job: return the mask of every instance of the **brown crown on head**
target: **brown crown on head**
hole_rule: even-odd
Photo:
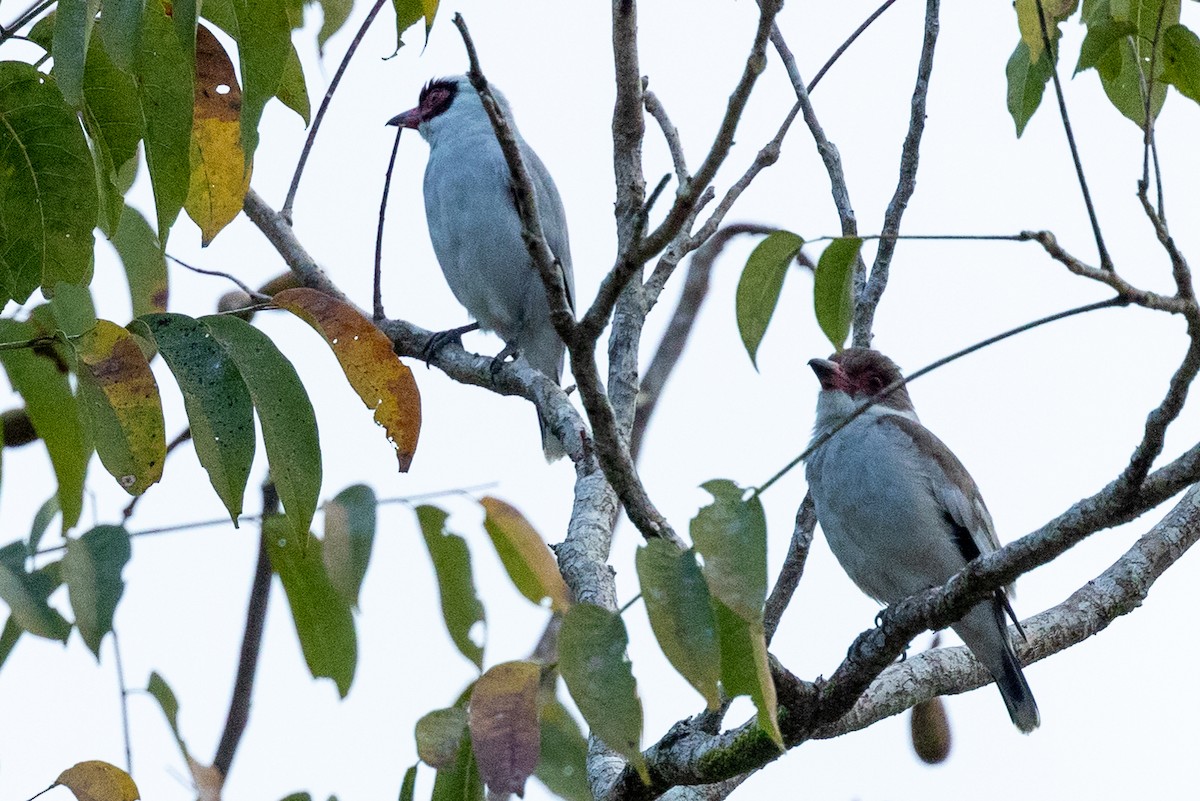
[[[903,378],[901,370],[890,358],[877,351],[864,348],[848,348],[832,356],[830,360],[839,366],[839,388],[858,401],[875,396]],[[906,387],[902,384],[886,397],[879,400],[879,404],[904,411],[913,410],[913,405]]]

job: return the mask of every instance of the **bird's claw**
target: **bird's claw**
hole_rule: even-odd
[[[491,375],[494,380],[501,369],[502,369],[509,359],[515,360],[519,354],[519,349],[514,345],[506,344],[505,348],[492,359],[490,366]]]
[[[433,333],[429,338],[421,353],[421,357],[429,369],[431,361],[443,348],[452,343],[462,346],[461,339],[462,335],[478,329],[478,323],[473,323],[468,325]]]

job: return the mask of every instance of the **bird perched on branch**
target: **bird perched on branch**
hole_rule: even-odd
[[[973,479],[946,445],[921,424],[904,385],[882,398],[877,395],[903,377],[895,363],[877,351],[856,348],[809,362],[820,383],[814,441],[851,416],[862,403],[872,401],[871,406],[808,456],[806,473],[817,516],[834,556],[861,590],[882,603],[891,604],[929,588],[941,586],[975,558],[1000,548],[991,517]],[[1008,614],[1021,630],[1003,587],[989,599],[971,608],[952,628],[995,679],[1014,725],[1025,734],[1039,726],[1039,711],[1013,648],[1005,618]]]
[[[388,124],[418,130],[431,148],[424,179],[425,210],[433,248],[450,289],[483,330],[496,332],[507,346],[497,357],[497,366],[505,357],[518,355],[557,383],[561,381],[565,345],[552,326],[546,290],[522,235],[511,172],[482,101],[465,75],[431,81],[422,89],[417,106],[392,118]],[[565,214],[559,193],[543,162],[519,135],[507,100],[495,87],[490,88],[516,138],[525,167],[532,180],[543,235],[561,273],[570,307],[573,313],[574,282]],[[544,454],[549,462],[561,457],[565,451],[539,414]],[[441,333],[430,343],[433,350],[477,326],[473,325]]]

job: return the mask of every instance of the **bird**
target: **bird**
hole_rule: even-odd
[[[497,334],[506,344],[492,365],[497,368],[507,357],[521,355],[533,367],[560,384],[566,346],[553,327],[545,287],[524,241],[509,167],[479,94],[465,74],[429,81],[420,92],[417,106],[392,118],[387,124],[417,130],[430,147],[423,185],[426,219],[434,251],[449,288],[477,323],[435,335],[430,344],[433,350],[477,327]],[[510,126],[533,185],[543,235],[563,279],[570,311],[574,314],[574,279],[565,211],[557,188],[545,165],[518,132],[507,98],[493,86],[491,91]],[[566,450],[539,413],[543,451],[549,463],[561,457]]]
[[[811,452],[806,461],[806,475],[817,517],[832,552],[854,583],[867,595],[884,604],[892,604],[926,589],[943,585],[973,559],[1000,548],[993,521],[974,480],[951,450],[920,422],[898,366],[881,352],[864,348],[848,348],[827,359],[813,359],[808,363],[820,382],[813,444],[851,417],[864,402],[871,402],[867,409]],[[971,609],[951,627],[994,678],[1014,724],[1022,733],[1030,733],[1041,723],[1038,708],[1014,650],[1005,617],[1010,616],[1023,636],[1004,587]],[[899,387],[883,398],[878,395],[892,384]]]

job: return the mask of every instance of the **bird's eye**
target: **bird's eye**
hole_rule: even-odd
[[[448,105],[451,98],[451,92],[445,88],[439,87],[434,87],[429,90],[424,101],[424,105],[427,111],[426,116],[433,116],[444,111]]]
[[[885,386],[883,379],[877,375],[872,375],[867,378],[866,385],[868,393],[872,395],[877,394],[883,390]]]

